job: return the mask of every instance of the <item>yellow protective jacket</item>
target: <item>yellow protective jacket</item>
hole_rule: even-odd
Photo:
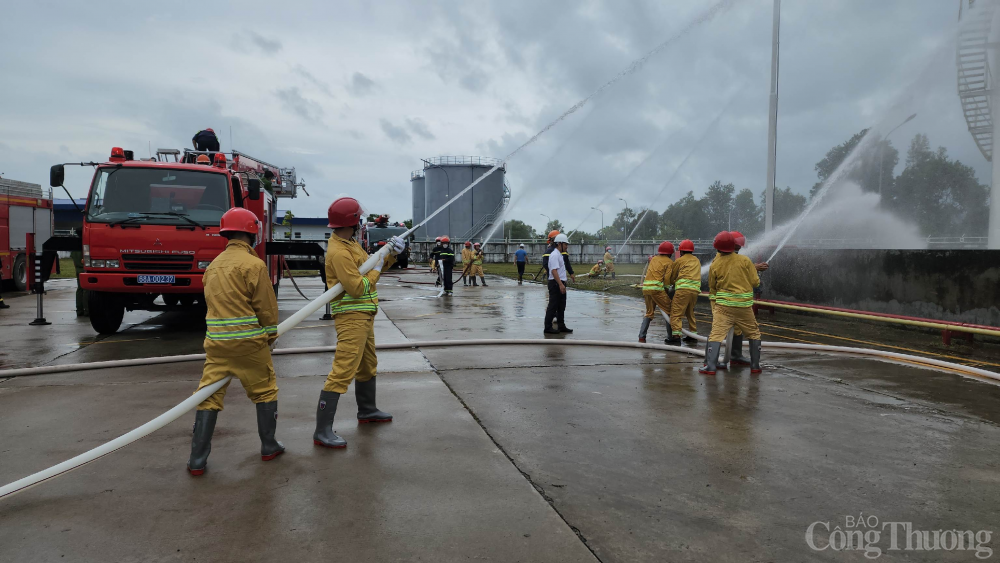
[[[732,307],[749,307],[753,305],[753,289],[759,286],[760,280],[754,264],[748,257],[733,253],[728,254],[720,254],[712,263],[709,270],[709,292],[716,295],[716,304]]]
[[[605,265],[613,264],[614,260],[614,256],[609,252],[605,252],[603,259],[605,263]]]
[[[275,295],[266,266],[250,245],[242,241],[231,240],[221,254],[213,260],[204,273],[203,280],[207,309],[206,321],[207,329],[204,348],[208,355],[219,357],[235,357],[251,354],[272,343],[277,337],[278,309]]]
[[[470,248],[463,248],[461,254],[461,263],[464,265],[462,266],[470,264],[473,260],[474,255],[474,251]]]
[[[643,283],[643,291],[648,292],[665,291],[668,284],[667,282],[672,268],[673,261],[668,255],[657,255],[652,257],[646,270],[646,274]]]
[[[591,274],[589,275],[596,275],[600,274],[603,267],[603,265],[601,264],[595,264],[591,269],[589,273]]]
[[[700,292],[701,288],[701,264],[697,257],[693,254],[686,254],[681,256],[672,264],[670,276],[665,285],[674,285],[675,290],[688,290]]]
[[[344,292],[331,301],[331,313],[334,315],[347,312],[365,312],[374,315],[378,309],[378,301],[376,285],[381,273],[373,269],[362,277],[358,268],[370,257],[355,239],[343,239],[334,234],[329,238],[325,264],[327,289],[339,283],[343,284]],[[383,269],[388,268],[396,261],[390,253],[385,259]]]
[[[473,257],[473,264],[476,265],[482,265],[483,263],[483,253],[481,249],[479,252],[477,252],[473,251],[474,256]]]

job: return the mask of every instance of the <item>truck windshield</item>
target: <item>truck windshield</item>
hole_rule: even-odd
[[[137,223],[156,224],[192,224],[185,217],[205,226],[218,226],[223,213],[230,208],[229,189],[226,175],[208,172],[151,168],[99,168],[94,182],[87,208],[87,220],[91,222],[120,222],[126,220]]]

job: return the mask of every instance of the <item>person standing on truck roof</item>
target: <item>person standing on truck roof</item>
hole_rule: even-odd
[[[376,408],[376,378],[377,360],[375,347],[374,320],[378,310],[378,296],[376,286],[382,270],[391,266],[396,256],[405,249],[405,243],[400,237],[392,236],[386,245],[390,247],[388,254],[378,253],[379,259],[372,270],[362,276],[359,267],[368,260],[369,256],[355,239],[360,228],[362,213],[360,204],[354,198],[342,197],[332,203],[328,211],[329,227],[333,229],[326,255],[326,279],[328,288],[341,283],[345,291],[331,302],[337,336],[337,348],[331,368],[319,397],[313,441],[315,445],[330,448],[344,448],[347,444],[332,428],[340,396],[346,392],[350,383],[354,381],[359,423],[380,422],[392,422],[393,416]]]
[[[517,267],[518,277],[518,285],[523,285],[523,277],[527,261],[527,253],[525,249],[525,245],[521,242],[518,249],[515,253],[515,263]]]
[[[212,128],[207,128],[196,133],[192,139],[193,145],[196,151],[220,152],[220,144],[217,136]]]
[[[210,263],[203,276],[207,310],[204,346],[206,357],[199,390],[232,375],[238,378],[256,408],[258,432],[261,442],[261,460],[270,461],[285,451],[284,445],[274,439],[278,406],[277,400],[278,390],[271,357],[271,349],[277,337],[278,307],[266,266],[253,248],[262,226],[256,215],[247,209],[235,208],[224,213],[220,222],[220,234],[229,240],[224,251]],[[191,455],[187,467],[192,476],[205,473],[217,416],[222,409],[228,383],[198,405],[192,439]]]

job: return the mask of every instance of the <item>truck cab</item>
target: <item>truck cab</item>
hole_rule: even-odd
[[[262,226],[268,226],[275,206],[273,196],[261,191],[259,179],[231,169],[224,154],[218,153],[210,164],[131,159],[121,148],[114,148],[109,162],[97,164],[84,211],[81,243],[84,270],[79,276],[80,286],[89,292],[89,308],[92,327],[101,334],[110,334],[119,330],[125,310],[157,310],[184,307],[204,308],[203,274],[210,262],[225,249],[227,240],[219,234],[221,216],[232,207],[246,207],[259,216]],[[268,260],[263,247],[270,232],[262,232],[258,238],[257,250],[262,259]],[[62,171],[53,167],[53,184],[61,183]],[[278,268],[272,268],[272,283],[277,284]],[[154,303],[162,295],[164,306]]]

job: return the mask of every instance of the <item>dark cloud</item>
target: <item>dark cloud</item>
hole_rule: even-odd
[[[307,81],[307,82],[329,98],[335,98],[329,86],[326,82],[320,80],[307,70],[301,65],[297,65],[292,68],[294,73]]]
[[[300,90],[296,87],[276,90],[275,94],[282,103],[284,109],[299,116],[308,122],[320,122],[320,119],[323,114],[322,108],[317,103],[302,96]]]
[[[406,118],[406,125],[409,130],[418,136],[426,140],[434,140],[436,137],[431,132],[425,122],[418,118]]]
[[[394,142],[403,145],[411,143],[412,139],[411,135],[403,128],[395,125],[383,118],[384,119],[380,119],[380,126],[385,135]]]
[[[260,51],[266,55],[273,55],[281,51],[281,42],[276,39],[270,39],[252,30],[247,32],[247,38],[253,46],[257,47]]]
[[[370,78],[359,72],[355,72],[347,85],[348,92],[357,97],[360,97],[368,95],[374,92],[378,85]]]

